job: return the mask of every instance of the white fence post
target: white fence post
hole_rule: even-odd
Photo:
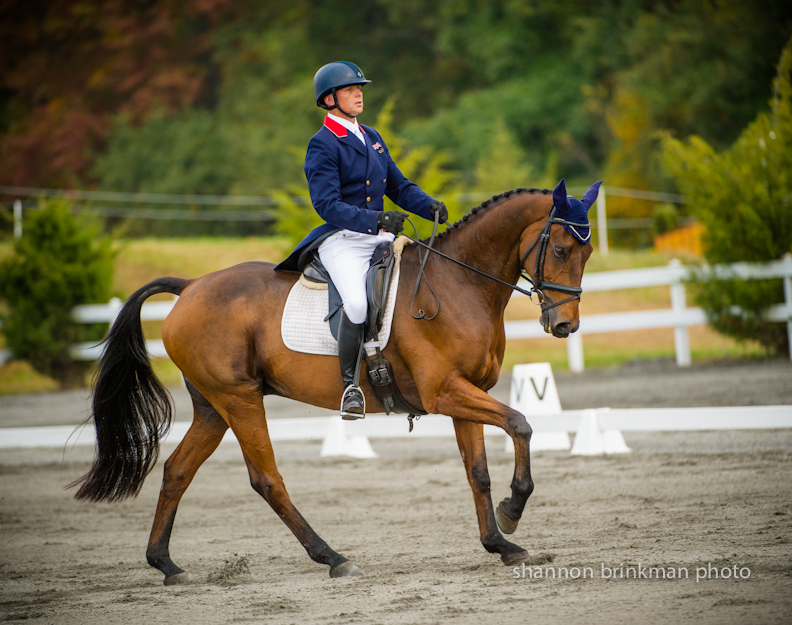
[[[108,330],[112,328],[123,306],[122,300],[116,297],[114,297],[109,300],[108,305],[108,312],[110,313],[109,326]]]
[[[790,359],[792,360],[792,254],[788,253],[782,258],[785,264],[783,281],[787,319],[787,324],[788,343]]]
[[[14,215],[14,238],[21,238],[23,230],[22,223],[22,205],[21,200],[17,199],[14,203],[13,209]]]
[[[583,372],[584,368],[584,356],[583,351],[582,336],[579,331],[568,336],[566,340],[568,360],[570,370],[577,373]]]
[[[600,186],[597,202],[597,221],[598,231],[599,251],[602,256],[608,256],[608,237],[606,211],[606,195],[605,186]]]
[[[686,304],[686,296],[684,286],[681,279],[682,278],[683,268],[681,262],[677,259],[673,259],[668,263],[673,273],[671,288],[671,297],[672,309],[676,315],[680,317],[685,314]],[[676,358],[677,366],[684,367],[690,366],[692,362],[690,349],[689,334],[687,326],[678,321],[674,328]]]

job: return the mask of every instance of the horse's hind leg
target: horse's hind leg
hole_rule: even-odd
[[[215,450],[229,427],[210,403],[187,381],[194,407],[194,420],[185,437],[165,464],[163,482],[146,553],[148,563],[162,572],[165,576],[165,585],[189,582],[188,575],[171,560],[169,553],[169,541],[179,501],[189,485],[198,469]]]
[[[516,564],[529,558],[528,552],[505,539],[498,528],[491,498],[491,485],[488,471],[482,424],[454,419],[454,425],[458,444],[474,499],[482,544],[488,552],[500,554],[504,564],[509,565]]]
[[[254,490],[262,496],[305,548],[312,560],[330,566],[330,577],[341,577],[361,574],[358,567],[330,548],[314,531],[301,515],[291,501],[281,476],[278,471],[266,423],[264,409],[260,401],[243,409],[233,408],[229,415],[232,428],[241,446]],[[242,419],[233,415],[244,415]]]

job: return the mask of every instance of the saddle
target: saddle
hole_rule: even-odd
[[[413,407],[406,401],[396,387],[391,365],[382,355],[378,337],[383,325],[383,318],[395,263],[395,256],[392,243],[384,242],[374,249],[366,277],[367,309],[367,316],[364,322],[364,343],[361,355],[367,366],[369,380],[376,396],[384,406],[386,414],[395,413],[407,413],[411,416],[428,414],[423,410]],[[342,308],[342,299],[320,259],[318,249],[324,237],[316,241],[299,256],[298,267],[302,272],[302,278],[315,285],[327,284],[328,296],[328,312],[324,320],[329,322],[330,330],[333,336],[337,340]]]

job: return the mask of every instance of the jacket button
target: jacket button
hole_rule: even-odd
[[[371,200],[370,196],[369,198],[368,196],[366,199],[367,202],[370,202]]]
[[[368,179],[366,182],[366,185],[370,185],[370,181]]]
[[[383,179],[383,183],[386,183],[386,179]]]

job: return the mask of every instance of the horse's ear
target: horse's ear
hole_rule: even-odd
[[[553,192],[553,201],[558,210],[562,210],[569,205],[567,195],[565,184],[565,180],[563,177]]]
[[[588,210],[593,205],[596,200],[598,195],[599,189],[602,183],[602,180],[592,185],[589,189],[583,196],[581,200]]]

